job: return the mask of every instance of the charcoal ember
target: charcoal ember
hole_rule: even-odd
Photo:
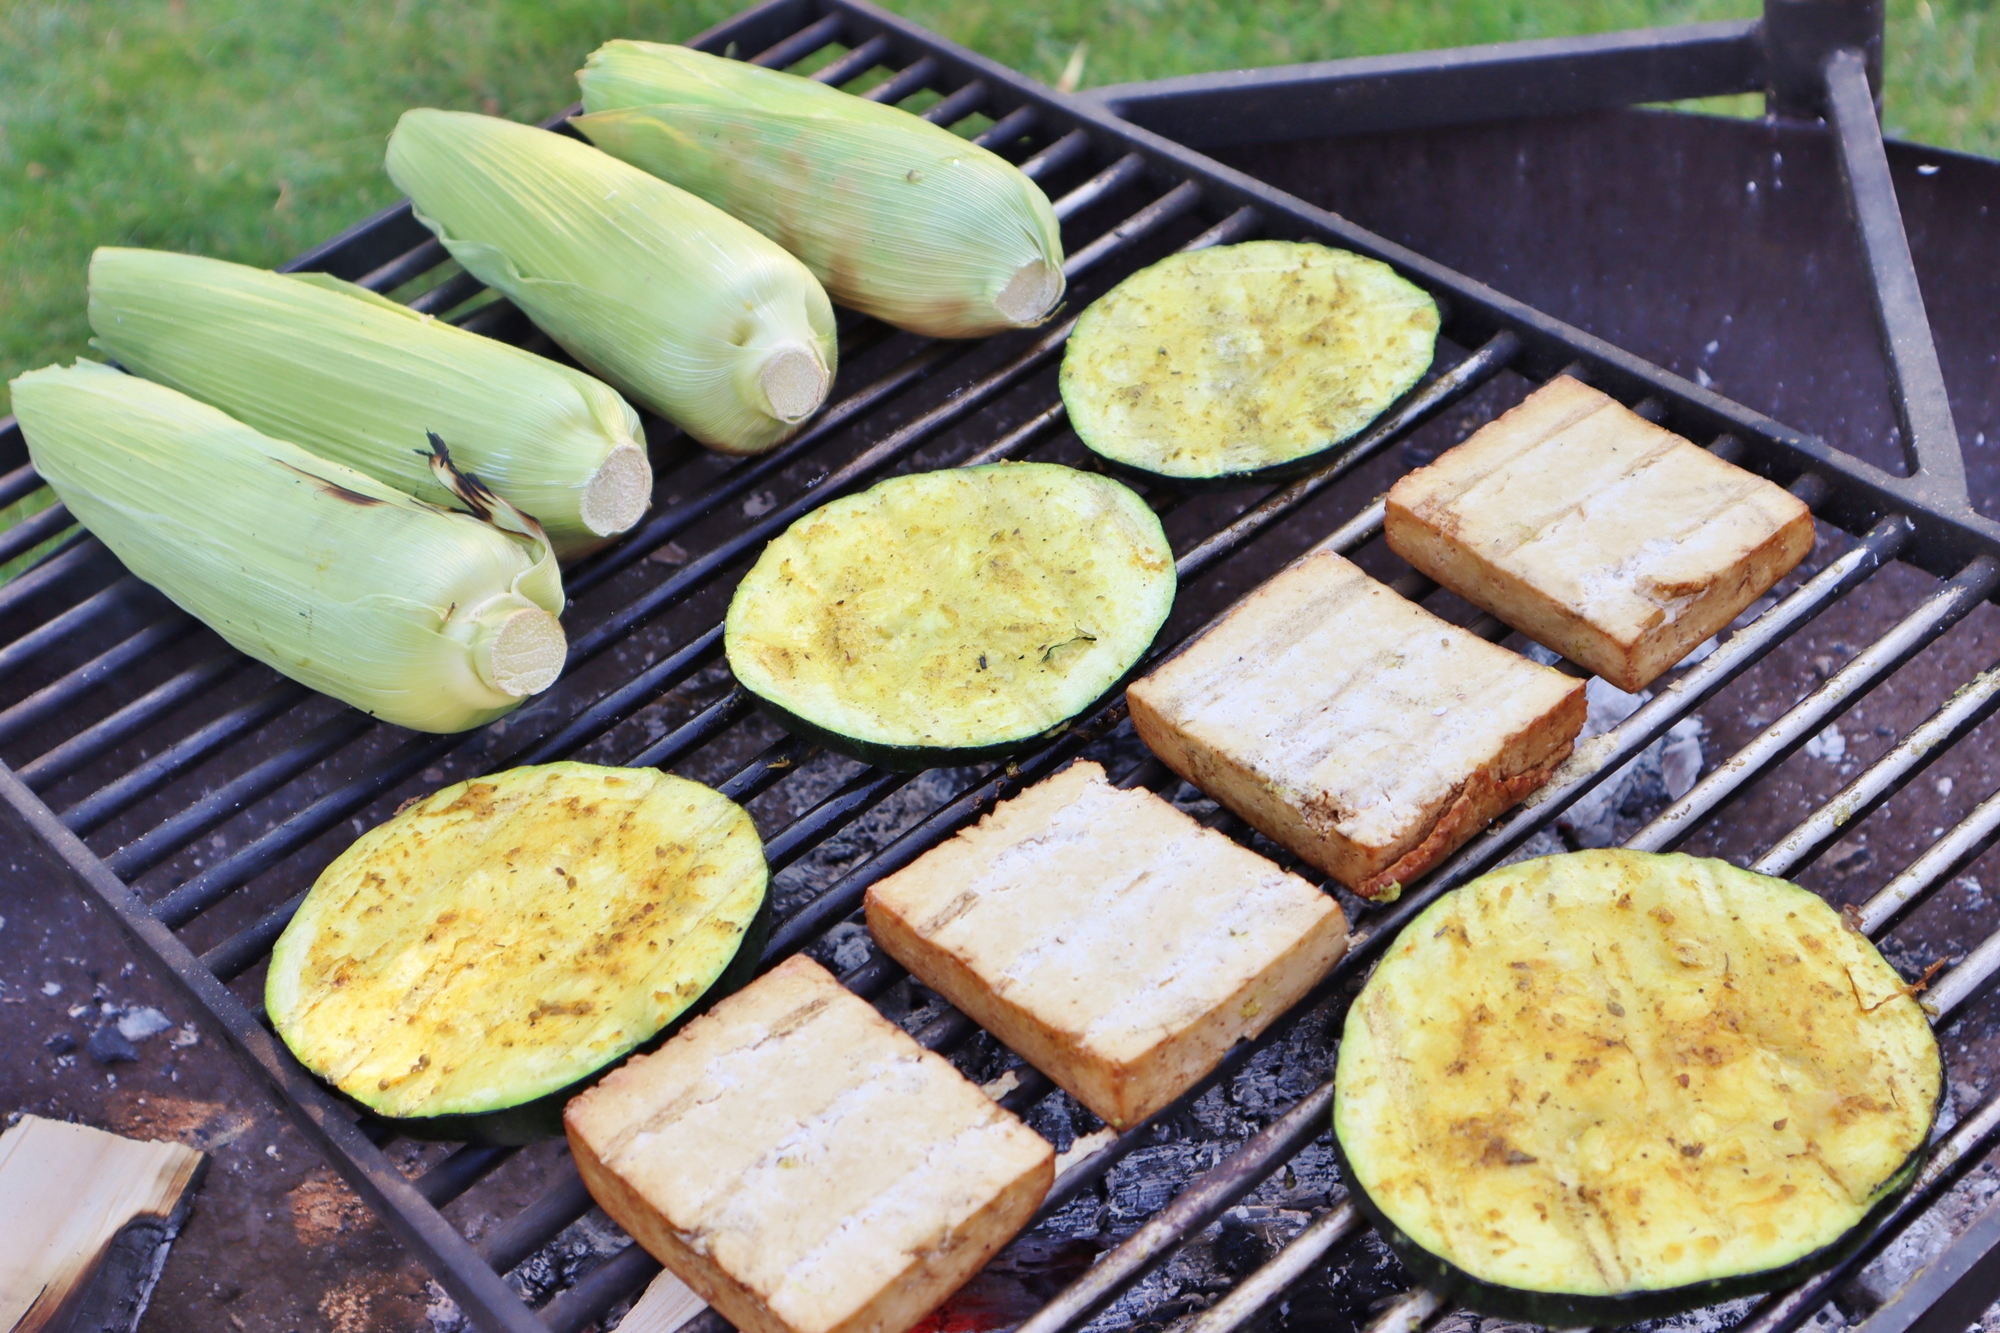
[[[864,964],[874,951],[866,926],[858,922],[839,922],[805,949],[808,955],[837,975],[843,975]]]
[[[536,1306],[574,1285],[578,1280],[625,1249],[631,1243],[625,1233],[596,1208],[591,1210],[511,1272],[506,1279],[527,1303]]]
[[[1332,1075],[1339,1015],[1325,1005],[1302,1016],[1282,1039],[1258,1052],[1228,1086],[1228,1099],[1243,1113],[1247,1127],[1232,1137],[1246,1137],[1323,1084]]]
[[[1138,1148],[1116,1164],[1106,1176],[1112,1227],[1120,1233],[1129,1233],[1166,1205],[1196,1177],[1215,1163],[1223,1149],[1211,1143],[1180,1141]]]
[[[131,1040],[124,1036],[115,1025],[107,1025],[94,1030],[88,1037],[84,1047],[93,1060],[104,1065],[135,1062],[139,1059],[139,1053]]]
[[[1082,1190],[1025,1235],[1024,1240],[1031,1238],[1040,1243],[1088,1243],[1105,1237],[1110,1218],[1110,1209],[1105,1184],[1101,1180]]]
[[[1267,1329],[1301,1333],[1329,1328],[1361,1328],[1367,1326],[1383,1305],[1409,1289],[1412,1282],[1401,1264],[1374,1231],[1368,1230],[1355,1240],[1335,1249],[1325,1262],[1285,1293],[1275,1318],[1267,1323]]]
[[[775,876],[772,888],[775,909],[780,919],[797,911],[864,859],[887,846],[911,826],[975,781],[980,769],[932,769],[919,774]]]

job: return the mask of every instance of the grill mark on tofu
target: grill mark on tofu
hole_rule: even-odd
[[[1300,560],[1254,593],[1190,648],[1130,689],[1134,722],[1149,746],[1177,771],[1276,840],[1354,888],[1372,892],[1420,873],[1533,788],[1568,754],[1583,721],[1583,685],[1487,642],[1402,599],[1329,551]],[[1418,847],[1424,860],[1405,860]]]
[[[1214,1064],[1237,1038],[1262,1030],[1328,970],[1345,948],[1345,923],[1335,902],[1312,886],[1192,819],[1148,790],[1112,787],[1098,765],[1081,760],[1009,801],[870,891],[867,918],[882,948],[1114,1125],[1129,1124],[1165,1104]]]
[[[1804,504],[1772,483],[1715,457],[1574,380],[1560,376],[1431,464],[1399,478],[1386,500],[1385,529],[1391,549],[1448,589],[1626,690],[1636,692],[1729,622],[1811,550],[1813,525]]]

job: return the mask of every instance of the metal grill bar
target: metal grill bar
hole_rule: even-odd
[[[2000,564],[1982,556],[1954,579],[1937,589],[1893,630],[1853,657],[1844,667],[1665,810],[1625,845],[1633,849],[1654,852],[1670,850],[1696,829],[1699,821],[1714,813],[1867,694],[1924,647],[1935,640],[2000,587]]]
[[[372,725],[372,720],[351,711],[328,720],[279,752],[194,802],[142,836],[103,859],[107,867],[125,881],[132,880],[255,800],[364,734]]]
[[[826,46],[840,40],[845,23],[842,16],[836,13],[827,15],[751,58],[748,63],[768,68],[782,68],[802,61]]]
[[[782,66],[851,36],[866,39],[826,68],[832,71],[874,42],[882,52],[915,53],[913,66],[891,74],[874,95],[896,101],[926,87],[956,87],[925,114],[947,123],[997,99],[1001,116],[980,140],[1010,148],[1032,131],[1053,139],[1028,159],[1033,173],[1044,178],[1079,163],[1090,153],[1111,164],[1061,201],[1068,216],[1150,179],[1166,192],[1125,223],[1071,254],[1071,275],[1122,254],[1133,241],[1200,207],[1225,216],[1199,243],[1250,234],[1270,224],[1280,234],[1310,234],[1389,259],[1438,292],[1446,309],[1447,333],[1461,342],[1482,341],[1479,381],[1512,362],[1538,378],[1574,360],[1580,373],[1686,434],[1729,435],[1716,445],[1783,479],[1786,468],[1819,468],[1794,486],[1817,510],[1826,499],[1829,517],[1859,528],[1883,512],[1900,513],[1916,492],[1863,470],[1820,446],[1666,375],[1334,219],[1145,135],[1127,132],[1102,117],[1079,116],[1068,104],[1050,101],[1008,71],[933,43],[924,34],[877,10],[836,0],[785,0],[765,5],[702,40],[712,50],[729,40],[762,52],[757,63]],[[1497,859],[1700,702],[1890,557],[1915,554],[1936,573],[1942,552],[1959,552],[1949,567],[1962,581],[1989,574],[1967,564],[1987,547],[1951,546],[1969,533],[1987,542],[1990,532],[1956,516],[1945,520],[1917,505],[1914,522],[1894,518],[1875,527],[1859,548],[1730,642],[1716,656],[1736,650],[1731,669],[1704,672],[1706,661],[1676,683],[1672,706],[1638,714],[1590,750],[1547,798],[1465,850],[1418,892],[1434,895],[1447,874],[1465,877]],[[989,805],[1057,765],[1122,722],[1122,709],[1115,703],[1100,710],[1086,726],[1010,774],[993,772],[925,815],[881,852],[856,867],[781,928],[794,948],[814,934],[813,917],[823,926],[835,919],[835,891],[847,893],[849,913],[858,898],[854,876],[885,873],[891,862],[937,842]],[[368,802],[384,795],[408,774],[406,746],[333,793],[353,803],[337,813],[326,797],[281,824],[282,843],[260,838],[231,859],[178,887],[225,895]],[[829,436],[835,425],[824,416],[811,441],[795,441],[780,464],[775,457],[739,465],[693,500],[660,516],[586,568],[572,572],[572,588],[580,592],[625,568]],[[588,701],[552,738],[528,743],[536,756],[566,753],[593,740],[713,659],[717,646],[712,632],[669,654],[641,687],[628,686],[613,699]],[[408,257],[435,243],[410,221],[405,207],[387,212],[302,261],[348,266],[340,271],[401,282],[429,270]],[[768,842],[774,868],[791,862],[906,783],[910,776],[861,770]],[[1336,470],[1266,496],[1247,514],[1193,547],[1178,561],[1184,579],[1192,578],[1291,513],[1305,500],[1395,436],[1386,431]],[[1849,663],[1848,689],[1842,700],[1821,699],[1831,717],[1893,668],[1892,654],[1913,652],[1983,594],[1967,590],[1948,606],[1938,593],[1894,632],[1908,636],[1910,644],[1878,644],[1864,671]],[[606,1265],[544,1310],[545,1326],[579,1327],[646,1278],[654,1265],[635,1249]],[[233,799],[182,813],[125,848],[161,859],[247,802],[273,793],[304,766],[283,773],[262,766],[258,780],[230,783]],[[1897,879],[1907,889],[1882,911],[1906,912],[1947,878],[1939,867],[1975,855],[1999,819],[1985,805]],[[748,712],[748,700],[733,690],[641,755],[652,762],[673,763],[721,734]],[[494,1238],[525,1245],[535,1233],[545,1240],[583,1211],[588,1202],[574,1176],[567,1176]],[[61,554],[12,587],[0,590],[0,612],[20,606],[28,597],[51,591],[101,564],[102,549],[80,537],[70,538]],[[209,954],[214,973],[235,976],[255,965],[296,903],[294,899]],[[747,797],[769,789],[810,758],[810,748],[782,740],[736,773],[725,787]],[[1042,409],[966,461],[1023,455],[1051,436],[1063,419],[1060,403]],[[866,408],[952,362],[959,348],[918,345],[902,367],[885,377],[897,383],[857,404],[839,423],[857,422]],[[679,588],[596,643],[598,650],[699,589],[761,542],[761,536],[727,558],[703,554],[711,563],[699,578],[686,578]],[[1262,1163],[1240,1151],[1171,1207],[1198,1209],[1222,1187],[1217,1178],[1239,1168],[1246,1191],[1282,1159],[1268,1153]],[[471,1310],[503,1327],[518,1328],[519,1302],[493,1313],[479,1296],[495,1297],[483,1278],[454,1269],[440,1274]],[[178,766],[154,772],[144,790],[124,787],[118,804],[105,802],[113,787],[87,798],[71,811],[96,819],[125,808],[195,761],[195,750],[187,750]],[[1130,1133],[1065,1174],[1056,1191],[1063,1200],[1099,1176],[1140,1141]],[[206,735],[212,740],[199,754],[212,754],[254,725],[239,708],[175,745],[162,758]],[[378,1157],[348,1146],[388,1127],[368,1124],[321,1141],[339,1142],[350,1177],[386,1167]],[[1326,542],[1348,551],[1380,534],[1380,504],[1350,519]],[[949,1049],[976,1030],[960,1014],[934,1012],[921,1038]],[[1413,901],[1365,920],[1357,953],[1372,953],[1415,905]],[[901,977],[901,970],[877,956],[846,979],[858,989],[889,986]],[[1023,1109],[1051,1089],[1046,1079],[1022,1065],[1022,1083],[1006,1101]],[[462,1152],[444,1160],[468,1186],[498,1162]],[[1988,972],[1983,954],[1968,959],[1946,978],[1969,994]],[[475,282],[454,293],[448,283],[428,299],[445,309],[478,289]],[[1235,1075],[1250,1056],[1249,1046],[1231,1055],[1209,1084]],[[535,1248],[531,1245],[513,1254],[485,1246],[481,1252],[503,1270]],[[837,493],[827,479],[805,489],[805,509]],[[452,1263],[470,1247],[439,1242],[428,1252]],[[1168,775],[1154,763],[1127,779],[1165,784]],[[402,1231],[418,1222],[430,1244],[429,1219],[396,1215],[390,1218]],[[1287,1028],[1314,1006],[1338,1000],[1322,993],[1280,1025]],[[259,1064],[288,1070],[266,1039]],[[1160,493],[1148,498],[1156,510],[1170,513],[1179,499]],[[371,225],[396,241],[404,256],[367,236]],[[130,928],[144,933],[143,908],[121,918]],[[0,482],[31,486],[32,474],[19,469]],[[79,866],[90,860],[79,848],[63,843],[64,854]],[[1402,1303],[1421,1321],[1422,1295],[1414,1294]],[[1321,1218],[1307,1233],[1323,1236],[1336,1225]],[[1001,390],[989,379],[971,386],[990,397]],[[331,747],[335,750],[373,725],[361,719],[352,734]],[[123,887],[91,880],[101,896]],[[1094,1273],[1124,1261],[1116,1250]],[[880,336],[880,329],[869,325],[858,331],[861,339]],[[1499,624],[1483,620],[1474,628],[1497,634]],[[216,1014],[235,1012],[216,999],[208,1006]],[[1793,730],[1805,726],[1804,716],[1786,715]],[[1263,1132],[1282,1136],[1283,1116]],[[1240,835],[1240,820],[1217,823]],[[162,950],[161,957],[181,958],[183,950]],[[1129,1280],[1106,1274],[1117,1290]],[[46,635],[37,642],[45,647],[60,636]],[[316,1105],[301,1093],[296,1106]],[[25,661],[40,649],[28,648],[19,656]],[[1413,585],[1408,592],[1421,597],[1427,590]],[[1743,771],[1746,784],[1759,769]]]
[[[441,1208],[461,1195],[487,1173],[514,1155],[518,1148],[468,1145],[455,1150],[416,1179],[415,1184],[419,1193],[435,1207]]]
[[[2000,666],[1979,674],[1925,721],[1759,858],[1750,868],[1761,873],[1785,877],[1816,858],[1842,836],[1843,826],[1863,819],[1948,748],[2000,706]]]
[[[77,636],[148,589],[128,575],[121,578],[0,649],[0,680],[7,678],[41,652]]]
[[[193,632],[197,625],[184,615],[161,619],[0,713],[0,744],[11,740],[119,676],[124,669],[169,646]]]
[[[62,822],[82,837],[214,753],[310,697],[311,691],[285,680],[251,700],[187,736],[61,813]]]
[[[877,34],[810,76],[815,81],[838,87],[869,71],[890,55],[891,45],[886,37]]]
[[[1170,78],[1144,84],[1109,85],[1079,94],[1118,115],[1191,147],[1204,148],[1330,132],[1353,134],[1764,90],[1764,63],[1760,27],[1753,19],[1550,39]]]
[[[170,929],[178,929],[234,890],[265,871],[332,826],[373,800],[381,790],[404,780],[438,760],[457,743],[457,738],[427,736],[404,743],[381,767],[333,789],[298,815],[258,838],[224,860],[179,885],[152,906],[156,917]]]
[[[479,1256],[498,1273],[507,1273],[540,1249],[593,1206],[594,1202],[579,1176],[572,1172],[482,1240],[478,1248]]]
[[[1087,132],[1080,129],[1069,132],[1054,143],[1019,164],[1019,169],[1033,181],[1064,167],[1088,153],[1092,142]]]
[[[2000,792],[1994,793],[1914,860],[1861,909],[1861,929],[1872,936],[1892,928],[1927,898],[1930,888],[1947,882],[1989,849],[2000,834]]]
[[[983,80],[974,80],[921,113],[923,119],[939,125],[949,126],[982,109],[990,92]]]
[[[0,533],[0,564],[11,561],[67,528],[75,521],[61,503],[56,503]]]
[[[892,105],[925,88],[938,72],[937,63],[933,57],[925,56],[879,85],[862,94],[866,100]]]
[[[1322,1213],[1274,1257],[1232,1288],[1230,1292],[1188,1326],[1186,1333],[1226,1333],[1248,1320],[1293,1283],[1311,1271],[1330,1250],[1361,1231],[1365,1224],[1354,1204],[1343,1200]],[[1386,1328],[1415,1328],[1443,1303],[1421,1287],[1398,1300],[1394,1315],[1399,1322],[1387,1323],[1379,1319],[1369,1326],[1369,1333]]]
[[[659,1270],[659,1263],[635,1243],[579,1280],[574,1287],[552,1299],[540,1314],[547,1333],[579,1333],[610,1306],[636,1290]]]
[[[108,556],[102,545],[79,528],[60,543],[58,548],[43,558],[32,568],[18,575],[0,588],[0,616],[12,614],[20,605],[35,596],[49,591],[66,578],[83,570],[95,559]]]
[[[0,475],[0,507],[10,506],[42,487],[43,483],[31,464],[23,464]],[[0,419],[0,436],[16,428],[16,419],[10,415]]]
[[[230,651],[214,655],[176,676],[23,766],[17,773],[32,790],[41,791],[99,755],[127,739],[163,715],[251,665],[242,655]]]

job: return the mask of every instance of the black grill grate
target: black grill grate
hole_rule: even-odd
[[[571,657],[563,681],[528,709],[479,732],[447,738],[406,734],[334,705],[240,658],[123,571],[94,540],[74,531],[0,594],[0,784],[12,806],[231,1041],[317,1144],[483,1327],[514,1330],[587,1328],[658,1270],[632,1245],[535,1311],[502,1278],[591,1207],[566,1157],[537,1149],[547,1184],[474,1244],[441,1209],[503,1174],[515,1151],[460,1146],[408,1180],[381,1150],[394,1133],[343,1108],[292,1061],[261,1023],[257,969],[321,865],[409,793],[501,766],[571,756],[676,768],[753,804],[785,909],[764,961],[817,947],[856,912],[865,890],[1006,797],[1085,751],[1108,759],[1117,780],[1174,794],[1178,780],[1136,746],[1116,695],[1045,750],[1000,769],[890,774],[824,756],[758,719],[720,665],[720,609],[738,570],[798,515],[890,472],[1030,456],[1079,460],[1052,378],[1070,323],[975,344],[934,343],[843,316],[843,368],[832,406],[801,436],[766,457],[731,462],[701,453],[649,419],[660,482],[654,513],[635,534],[568,574]],[[783,68],[835,51],[816,76],[839,83],[884,72],[867,94],[887,102],[934,94],[925,115],[949,126],[986,116],[980,137],[1047,187],[1065,224],[1073,309],[1167,251],[1261,236],[1318,238],[1387,259],[1437,295],[1446,317],[1438,372],[1333,464],[1262,497],[1148,495],[1174,538],[1184,595],[1159,653],[1292,555],[1316,543],[1369,560],[1380,548],[1382,484],[1400,468],[1397,450],[1454,404],[1493,401],[1565,370],[1790,489],[1823,519],[1823,562],[1612,730],[1587,743],[1557,781],[1467,846],[1392,909],[1347,900],[1357,944],[1321,989],[1177,1105],[1069,1165],[1041,1213],[1046,1220],[1073,1204],[1210,1088],[1233,1083],[1302,1024],[1326,1022],[1395,931],[1438,894],[1515,854],[1573,803],[1892,561],[1912,563],[1938,580],[1890,632],[1858,653],[1638,833],[1633,846],[1676,847],[2000,588],[2000,529],[1975,515],[1943,462],[1935,413],[1916,412],[1912,476],[1893,476],[1738,406],[1319,210],[850,0],[770,0],[694,43]],[[1330,1050],[1307,1090],[1237,1143],[1216,1140],[1211,1166],[1026,1322],[1035,1333],[1079,1327],[1298,1155],[1328,1123]],[[1768,873],[1795,874],[2000,707],[1999,670],[1981,674],[1755,860]],[[480,294],[402,205],[295,261],[387,291],[440,275],[412,304],[447,316]],[[1363,1226],[1336,1190],[1327,1210],[1197,1319],[1204,1333],[1240,1327]],[[1862,909],[1863,929],[1882,936],[2000,838],[1999,794],[1940,837]],[[2000,1136],[2000,1098],[1960,1120],[1878,1243],[1900,1232]],[[1704,25],[1711,66],[1648,96],[1762,87],[1755,25]],[[1976,945],[1930,992],[1940,1024],[1953,1018],[2000,966],[1999,934]],[[1837,1274],[1768,1300],[1747,1318],[1759,1330],[1795,1328],[1826,1302]],[[963,1016],[932,1003],[911,1021],[925,1046],[964,1055],[986,1038]],[[900,968],[873,951],[843,979],[872,1001],[908,992]],[[552,350],[501,301],[458,316],[469,328]],[[0,561],[64,532],[60,506],[0,538]],[[1023,1114],[1059,1094],[1033,1069],[1017,1065],[1003,1102]],[[1416,1327],[1442,1307],[1419,1290],[1386,1307],[1377,1327]],[[0,478],[0,504],[40,485],[26,465]],[[1865,167],[1866,134],[1849,107],[1835,118]],[[1921,359],[1897,380],[1907,398],[1925,393]],[[1427,597],[1435,585],[1407,576],[1399,590]],[[1492,639],[1507,634],[1490,616],[1471,623]],[[23,449],[10,421],[0,451]],[[1240,820],[1210,821],[1248,841]]]

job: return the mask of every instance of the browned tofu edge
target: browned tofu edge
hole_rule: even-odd
[[[1506,740],[1494,764],[1471,775],[1442,806],[1435,821],[1412,837],[1384,847],[1367,847],[1312,819],[1227,755],[1187,740],[1155,703],[1149,686],[1160,668],[1127,689],[1128,713],[1139,737],[1164,764],[1268,836],[1362,896],[1392,902],[1402,887],[1440,862],[1501,813],[1540,787],[1571,752],[1587,713],[1585,682],[1577,679],[1553,707]],[[1199,637],[1218,632],[1264,594],[1282,572],[1237,603]],[[1312,550],[1286,570],[1323,555]]]
[[[1238,1037],[1254,1037],[1310,990],[1345,952],[1348,926],[1337,902],[1327,897],[1330,910],[1315,925],[1198,1022],[1153,1045],[1137,1062],[1110,1060],[1093,1051],[1074,1034],[1055,1029],[1028,1010],[996,994],[958,955],[926,938],[876,889],[870,889],[865,902],[867,925],[879,945],[923,983],[940,994],[1112,1126],[1121,1130],[1144,1120],[1173,1101],[1215,1067]],[[918,872],[922,858],[898,874]]]
[[[911,1264],[850,1317],[826,1329],[792,1329],[770,1310],[763,1299],[710,1258],[688,1247],[654,1205],[599,1158],[584,1128],[590,1090],[570,1101],[564,1116],[565,1132],[580,1174],[592,1199],[660,1263],[744,1333],[903,1333],[954,1293],[1030,1221],[1054,1182],[1055,1153],[1045,1145],[1035,1162],[949,1235],[941,1247],[913,1256]],[[816,963],[800,954],[772,972],[810,969],[839,984]],[[928,1059],[940,1060],[898,1028],[894,1031]],[[672,1039],[661,1051],[634,1059],[655,1058],[672,1046]]]
[[[1772,490],[1791,502],[1795,512],[1767,540],[1699,591],[1671,622],[1661,613],[1631,642],[1615,636],[1533,584],[1494,564],[1445,524],[1427,518],[1426,467],[1399,478],[1385,500],[1385,539],[1394,553],[1450,591],[1630,694],[1645,688],[1703,642],[1722,629],[1810,553],[1815,539],[1808,506],[1773,485]],[[1559,379],[1499,419],[1501,423],[1562,383]],[[1439,467],[1452,450],[1430,466]]]
[[[1378,901],[1394,901],[1403,887],[1449,856],[1500,814],[1540,787],[1570,754],[1587,712],[1585,683],[1579,680],[1558,705],[1509,739],[1496,764],[1471,775],[1417,840],[1382,848],[1363,847],[1331,829],[1316,828],[1300,811],[1269,790],[1256,776],[1226,756],[1185,742],[1180,733],[1154,708],[1136,684],[1128,694],[1129,712],[1139,737],[1162,762],[1261,831],[1362,896]]]

